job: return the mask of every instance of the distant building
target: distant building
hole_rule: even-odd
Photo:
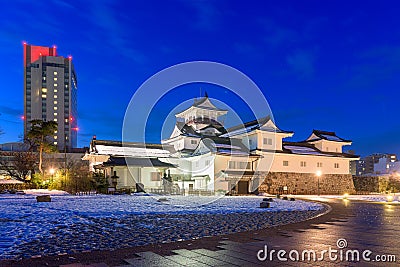
[[[388,169],[389,164],[397,161],[397,156],[394,154],[388,154],[376,153],[371,155],[370,155],[363,158],[363,159],[365,163],[365,173],[364,171],[362,175],[367,174],[381,174],[387,173],[386,169]]]
[[[355,176],[361,176],[365,174],[366,174],[366,167],[365,160],[361,159],[359,160],[351,161],[350,164],[350,173]]]
[[[34,163],[38,161],[38,152],[29,152],[30,147],[27,143],[17,142],[11,142],[7,143],[0,144],[0,179],[11,178],[9,172],[7,172],[7,169],[18,169],[18,166],[26,165],[29,158],[26,156],[32,153],[35,155]],[[81,159],[86,153],[87,148],[75,148],[66,153],[43,153],[43,168],[46,173],[51,169],[60,170],[74,166],[81,166],[83,170],[89,171],[89,162]],[[23,164],[16,162],[21,158],[24,160]],[[32,172],[38,171],[36,168],[32,169]],[[32,175],[30,171],[29,176]],[[34,167],[37,164],[33,164]]]
[[[58,128],[54,135],[48,140],[55,145],[59,151],[69,150],[77,146],[77,78],[72,61],[72,57],[63,57],[57,55],[56,47],[51,47],[35,46],[24,43],[23,52],[24,50],[24,138],[30,129],[30,121],[36,119],[46,121],[56,121],[58,124]]]

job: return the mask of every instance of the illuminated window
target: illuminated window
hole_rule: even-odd
[[[55,113],[52,115],[56,116],[59,114]]]
[[[58,85],[59,84],[54,84],[54,87],[57,87]]]
[[[59,91],[56,89],[54,89],[54,93],[57,93]]]
[[[47,92],[47,88],[42,88],[42,92],[45,93]]]
[[[53,133],[57,134],[58,131],[57,130]]]
[[[43,77],[43,80],[46,80],[46,77]]]
[[[58,98],[57,95],[54,95],[54,98],[57,99]]]
[[[54,77],[54,81],[57,81],[57,77]]]
[[[55,104],[53,105],[57,105],[58,102],[56,101],[52,102]]]
[[[57,141],[56,142],[55,140],[54,145],[57,145]]]
[[[54,107],[54,110],[57,110],[58,108],[59,107]]]
[[[54,75],[57,75],[58,74],[57,71],[54,71]]]
[[[68,119],[65,119],[66,124],[68,121]]]
[[[47,98],[47,95],[46,94],[42,94],[42,98]]]
[[[57,118],[54,118],[54,121],[57,122]]]
[[[54,139],[57,139],[57,136],[54,136]]]

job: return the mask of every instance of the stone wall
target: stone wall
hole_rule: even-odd
[[[299,173],[271,173],[273,172],[267,174],[259,173],[262,182],[259,188],[259,192],[264,192],[272,194],[282,193],[289,194],[318,194],[318,178],[315,174]],[[332,194],[355,193],[355,190],[351,174],[326,174],[319,177],[319,194]],[[282,192],[282,191],[280,191],[286,187],[287,191]]]
[[[395,176],[354,176],[353,178],[355,189],[358,193],[369,193],[374,192],[372,193],[391,192],[400,192],[400,178]]]

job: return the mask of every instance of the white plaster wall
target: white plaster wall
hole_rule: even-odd
[[[277,154],[273,155],[270,153],[263,153],[264,157],[260,159],[256,169],[259,171],[284,172],[301,173],[315,173],[320,170],[324,174],[350,174],[349,165],[350,159],[346,158],[330,157],[323,156],[303,155],[295,155],[275,153]],[[306,166],[304,167],[301,166],[301,161],[306,161]],[[288,166],[283,166],[283,161],[288,161]],[[318,162],[322,163],[322,167],[317,167]],[[339,168],[335,168],[335,163],[339,163]],[[272,164],[270,170],[268,170],[268,166],[269,166],[272,160]]]

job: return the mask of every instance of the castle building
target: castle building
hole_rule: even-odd
[[[309,194],[324,193],[335,194],[355,191],[350,170],[350,161],[360,159],[355,155],[343,152],[343,146],[351,145],[351,141],[344,139],[329,131],[314,130],[306,140],[298,142],[293,142],[285,139],[292,137],[294,133],[280,129],[269,116],[251,121],[231,128],[226,128],[222,118],[227,114],[227,110],[220,109],[214,105],[207,96],[195,101],[191,107],[176,114],[176,124],[169,138],[162,140],[159,149],[167,150],[166,154],[149,157],[165,163],[163,171],[168,171],[174,177],[174,181],[184,189],[226,193],[231,194],[245,194],[262,192],[275,193]],[[155,185],[150,183],[146,186],[151,188]]]

